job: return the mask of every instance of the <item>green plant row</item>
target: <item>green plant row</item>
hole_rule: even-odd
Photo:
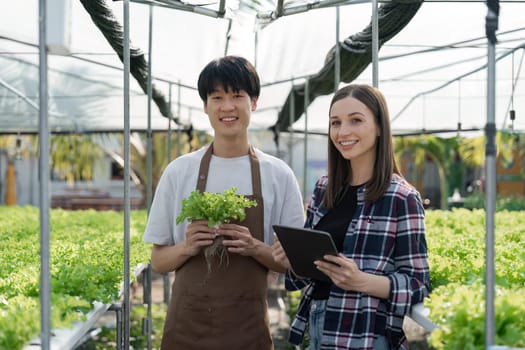
[[[445,286],[441,286],[433,291],[429,299],[425,304],[430,310],[430,318],[440,326],[430,334],[429,343],[436,349],[453,349],[480,350],[485,349],[485,287],[480,281],[471,285],[452,283]],[[512,348],[525,348],[525,342],[525,292],[525,288],[508,289],[497,286],[494,303],[496,323],[495,336],[495,344]]]
[[[485,327],[485,255],[486,223],[484,210],[453,209],[452,211],[426,211],[427,240],[431,273],[431,294],[425,304],[430,310],[430,317],[440,328],[432,333],[429,342],[435,349],[484,349]],[[496,344],[511,347],[525,347],[525,341],[525,270],[525,212],[502,210],[495,213],[494,239],[496,295],[494,300],[496,317]]]
[[[69,327],[73,321],[82,320],[93,307],[93,301],[108,303],[119,299],[123,277],[124,235],[124,218],[122,212],[108,211],[66,211],[53,208],[50,212],[50,255],[51,289],[51,328]],[[38,336],[40,328],[39,292],[40,264],[40,231],[39,208],[29,207],[0,207],[0,349],[20,349],[31,339]],[[138,264],[148,262],[150,254],[149,246],[141,241],[146,219],[146,211],[135,211],[131,213],[130,236],[130,266],[134,270]]]
[[[430,318],[441,327],[432,333],[429,342],[434,349],[484,349],[484,291],[485,211],[479,210],[455,209],[451,211],[427,211],[426,222],[432,292],[425,304],[430,310]],[[116,212],[76,211],[51,210],[51,231],[52,327],[66,327],[83,316],[92,306],[93,301],[111,302],[118,297],[123,274],[123,214]],[[0,207],[0,349],[19,349],[39,333],[39,213],[36,207]],[[525,212],[496,212],[495,222],[496,312],[496,344],[512,347],[524,347],[525,331],[525,230]],[[136,211],[131,215],[131,266],[148,261],[150,250],[141,240],[146,220],[146,211]],[[289,307],[289,315],[294,315],[298,300],[292,298]]]
[[[427,239],[431,272],[431,285],[433,289],[450,283],[457,283],[469,285],[484,279],[485,267],[485,243],[486,227],[484,210],[453,209],[452,211],[427,211],[426,215]],[[495,216],[495,229],[494,233],[495,245],[495,268],[497,285],[508,288],[520,288],[525,286],[525,212],[498,211]]]

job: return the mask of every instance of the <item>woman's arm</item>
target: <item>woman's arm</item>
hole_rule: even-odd
[[[413,191],[401,202],[398,208],[397,218],[397,222],[395,262],[395,272],[388,275],[391,285],[391,292],[388,299],[393,312],[400,314],[407,314],[410,310],[411,306],[423,301],[428,294],[430,289],[429,275],[428,254],[425,234],[426,234],[424,209],[420,198],[417,192]]]

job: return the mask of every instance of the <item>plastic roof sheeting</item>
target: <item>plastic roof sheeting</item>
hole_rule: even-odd
[[[68,69],[66,59],[58,58],[63,68],[54,68],[61,66],[58,62],[49,68],[48,74],[49,86],[49,127],[51,131],[56,132],[76,131],[74,132],[119,131],[123,129],[123,122],[122,113],[118,113],[118,106],[122,105],[123,93],[121,86],[122,74],[117,75],[118,72],[105,72],[103,80],[97,80],[97,76],[101,71],[95,72],[92,66],[86,65],[77,65]],[[26,60],[0,56],[0,111],[0,129],[3,133],[10,132],[33,132],[38,129],[38,84],[39,74],[37,64]],[[144,130],[147,126],[147,97],[137,87],[131,91],[131,107],[134,112],[131,117],[131,124],[133,128]],[[158,111],[153,109],[152,114],[153,128],[167,129],[167,119],[162,117]]]
[[[155,85],[171,100],[173,111],[182,121],[200,129],[209,129],[207,118],[202,112],[202,104],[195,89],[198,73],[207,62],[226,53],[243,55],[256,63],[264,86],[251,126],[255,129],[265,129],[274,124],[292,86],[304,83],[303,77],[317,74],[323,67],[326,55],[336,42],[336,9],[332,7],[312,10],[278,18],[268,24],[259,26],[254,11],[239,10],[239,2],[226,1],[227,18],[216,18],[164,7],[153,7],[152,71]],[[454,130],[460,124],[463,129],[483,129],[486,121],[486,55],[485,20],[487,9],[484,2],[452,2],[426,1],[405,28],[382,46],[379,55],[379,87],[385,94],[390,105],[394,132],[426,132],[445,129]],[[50,131],[91,131],[120,130],[123,125],[123,83],[122,64],[80,3],[71,2],[70,55],[49,55]],[[38,106],[38,20],[38,2],[0,2],[0,132],[35,132],[38,128],[38,111],[31,104]],[[525,90],[522,65],[525,40],[525,3],[518,1],[501,1],[497,51],[497,76],[496,127],[502,129],[509,128],[508,109],[516,110],[515,130],[525,130]],[[340,7],[340,40],[361,31],[370,23],[372,11],[371,3],[352,3]],[[149,6],[132,2],[130,8],[130,36],[133,45],[147,53]],[[147,125],[147,97],[132,78],[131,107],[131,129],[145,129]],[[308,108],[308,131],[326,132],[326,116],[330,95],[316,98]],[[167,120],[152,104],[152,128],[167,129]],[[372,69],[369,65],[354,82],[372,82]],[[122,18],[122,2],[107,1],[116,16]],[[275,11],[275,3],[261,2],[256,10]],[[304,115],[292,126],[297,130],[304,130]],[[24,45],[13,40],[30,43],[34,46]]]

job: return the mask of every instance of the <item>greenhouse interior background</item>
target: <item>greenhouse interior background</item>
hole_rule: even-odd
[[[326,171],[327,123],[328,104],[336,88],[352,82],[375,84],[384,94],[388,101],[394,137],[434,137],[446,139],[474,140],[484,136],[488,115],[486,1],[377,1],[352,0],[302,1],[249,0],[204,1],[142,0],[130,1],[129,16],[130,47],[146,64],[141,81],[134,76],[130,78],[130,109],[127,117],[123,104],[125,94],[123,61],[97,24],[90,5],[101,4],[114,16],[114,22],[123,25],[125,1],[47,0],[48,123],[51,140],[50,202],[52,207],[74,209],[124,209],[125,195],[123,137],[128,116],[133,151],[129,200],[131,209],[145,209],[152,195],[148,182],[157,179],[168,160],[208,143],[213,134],[196,89],[198,73],[212,59],[228,54],[242,55],[255,64],[261,78],[262,92],[250,124],[250,140],[253,145],[286,161],[296,174],[305,198],[312,193],[316,179]],[[39,2],[35,0],[0,2],[0,205],[40,206],[38,148],[39,124]],[[525,165],[523,150],[525,143],[525,93],[523,65],[525,50],[525,2],[521,0],[501,0],[495,50],[495,127],[504,136],[498,138],[497,195],[525,195]],[[400,158],[404,172],[422,193],[428,209],[447,209],[461,205],[471,193],[483,190],[485,178],[484,162],[466,167],[455,152],[445,167],[433,153],[424,157],[425,169],[418,169],[416,148],[410,148]],[[153,179],[147,179],[147,148],[150,141],[165,153],[165,161],[153,165]],[[374,11],[379,14],[379,44],[376,58],[371,57]],[[408,3],[412,10],[394,15],[396,3]],[[299,103],[290,101],[293,90],[303,97]],[[425,148],[431,141],[420,139],[415,147]],[[456,181],[454,170],[462,167],[461,179]],[[339,51],[341,60],[333,58]],[[79,159],[87,153],[85,162]],[[305,90],[311,94],[305,99]]]
[[[305,113],[299,112],[291,126],[281,127],[278,146],[271,128],[276,125],[292,88],[303,85],[307,78],[319,75],[330,51],[337,41],[350,41],[352,36],[365,31],[371,21],[372,5],[364,1],[346,1],[340,6],[329,6],[275,18],[268,14],[276,9],[271,2],[248,5],[241,1],[227,2],[224,18],[160,6],[150,6],[139,1],[130,3],[130,38],[132,47],[142,51],[146,60],[150,60],[153,87],[171,107],[171,113],[179,123],[169,122],[154,103],[148,110],[148,94],[131,78],[130,121],[132,130],[143,131],[147,129],[149,112],[151,130],[189,129],[212,132],[195,88],[199,71],[210,60],[225,54],[240,54],[254,62],[261,77],[263,88],[251,125],[254,145],[289,160],[306,192],[310,190],[314,179],[323,171],[324,163],[327,106],[332,95],[319,93],[310,100]],[[434,134],[445,137],[461,134],[465,136],[482,134],[487,120],[486,95],[486,46],[485,27],[486,7],[483,1],[454,2],[426,1],[396,34],[381,45],[376,66],[377,84],[388,100],[394,135]],[[123,64],[80,1],[48,1],[49,126],[52,133],[97,133],[118,132],[123,129]],[[38,128],[38,7],[35,1],[0,5],[2,20],[0,24],[2,114],[0,124],[2,134],[36,133]],[[524,105],[522,79],[523,47],[522,1],[503,1],[498,24],[496,103],[495,123],[498,130],[520,133],[525,129],[525,119],[519,114]],[[20,204],[37,204],[38,198],[33,194],[35,172],[20,171]],[[352,82],[373,83],[374,65],[366,64]],[[122,1],[106,2],[118,22],[122,23]],[[309,142],[306,158],[302,140],[306,132]],[[115,141],[105,140],[100,142],[107,148],[115,147]],[[1,169],[6,169],[6,155],[0,153]],[[101,164],[101,172],[107,174],[111,165]],[[19,168],[31,169],[31,165],[20,161]],[[517,111],[515,121],[508,118],[511,110]],[[342,62],[340,70],[348,69],[349,62]],[[203,6],[216,10],[219,4]],[[289,7],[300,6],[292,2]]]

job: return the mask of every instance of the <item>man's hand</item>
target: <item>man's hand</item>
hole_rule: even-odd
[[[217,232],[220,235],[227,236],[223,241],[223,245],[228,248],[228,252],[237,253],[244,256],[255,256],[257,252],[258,247],[264,243],[257,239],[253,237],[247,227],[235,224],[221,224]]]
[[[190,256],[194,256],[198,254],[204,246],[205,247],[211,245],[216,235],[216,229],[208,227],[208,222],[204,220],[194,221],[187,226],[186,233],[186,238],[184,242],[185,250],[186,254]]]

